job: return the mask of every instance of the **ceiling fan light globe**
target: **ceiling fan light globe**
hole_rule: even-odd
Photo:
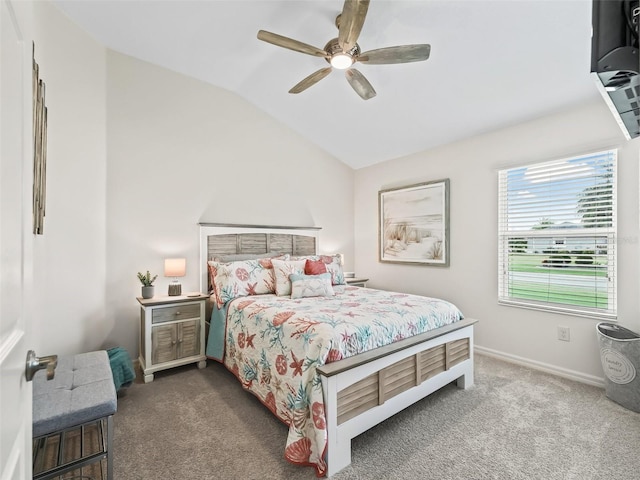
[[[330,60],[330,63],[334,68],[342,70],[349,68],[353,63],[353,58],[349,55],[344,53],[340,53],[332,56]]]

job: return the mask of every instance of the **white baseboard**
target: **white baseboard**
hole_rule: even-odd
[[[527,367],[590,385],[598,387],[604,388],[605,384],[604,378],[599,377],[559,367],[541,362],[483,347],[476,344],[473,352],[495,358],[508,362]]]

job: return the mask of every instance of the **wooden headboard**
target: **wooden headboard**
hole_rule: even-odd
[[[207,261],[215,257],[238,254],[259,254],[272,252],[287,253],[294,255],[315,255],[318,250],[318,234],[321,227],[298,227],[241,225],[206,223],[200,223],[200,292],[208,292],[208,278]]]

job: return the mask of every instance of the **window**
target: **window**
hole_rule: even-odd
[[[572,314],[611,318],[616,315],[616,150],[591,154],[499,171],[499,303],[557,311]]]

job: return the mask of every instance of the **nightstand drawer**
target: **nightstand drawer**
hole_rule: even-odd
[[[196,304],[182,305],[162,308],[154,308],[152,314],[152,322],[153,324],[171,321],[200,317],[200,303]]]

